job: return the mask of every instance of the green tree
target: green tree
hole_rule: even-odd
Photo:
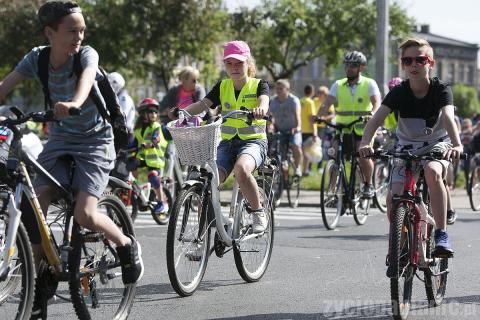
[[[471,117],[475,113],[480,113],[480,104],[477,97],[477,90],[473,87],[460,84],[457,84],[452,87],[454,105],[458,108],[457,111],[458,115],[462,117]]]
[[[233,14],[231,21],[231,27],[236,37],[243,39],[250,43],[254,49],[255,57],[259,65],[265,67],[274,79],[285,78],[290,78],[296,70],[318,57],[325,57],[327,66],[335,65],[346,50],[360,50],[369,55],[373,53],[375,45],[376,23],[376,3],[368,0],[263,0],[262,4],[252,9],[244,8]],[[414,21],[394,2],[390,7],[391,36],[396,37],[408,34]]]

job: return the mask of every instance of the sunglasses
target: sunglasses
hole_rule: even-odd
[[[412,65],[415,60],[416,65],[419,66],[425,66],[426,64],[431,62],[432,60],[430,57],[426,56],[418,56],[416,57],[403,57],[402,56],[401,61],[403,65],[408,66]]]
[[[360,63],[345,63],[345,67],[347,68],[351,67],[349,68],[358,68],[360,67]]]
[[[158,113],[158,110],[154,109],[151,109],[147,110],[147,113]]]

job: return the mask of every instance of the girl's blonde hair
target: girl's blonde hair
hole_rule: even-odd
[[[257,71],[256,67],[255,60],[251,55],[246,61],[248,66],[247,75],[249,77],[253,77],[255,76]]]
[[[186,66],[181,69],[180,70],[178,74],[178,78],[180,81],[184,81],[188,80],[191,76],[197,77],[198,79],[199,75],[199,70],[190,66]]]

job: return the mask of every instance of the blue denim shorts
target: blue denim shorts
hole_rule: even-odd
[[[236,161],[241,154],[248,154],[254,159],[257,169],[264,161],[267,154],[267,140],[261,139],[243,140],[236,138],[229,140],[222,140],[219,145],[217,151],[217,160],[216,162],[219,170],[222,170],[227,177],[232,171]]]

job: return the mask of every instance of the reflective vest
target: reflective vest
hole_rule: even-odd
[[[391,130],[391,131],[395,129],[397,125],[397,121],[395,117],[395,113],[393,112],[391,112],[386,118],[384,122],[384,125],[386,129]]]
[[[360,116],[370,115],[373,108],[368,92],[368,84],[370,79],[362,76],[356,87],[355,94],[353,101],[351,96],[350,87],[347,82],[347,78],[342,79],[337,81],[338,89],[337,99],[338,101],[338,106],[336,110],[336,123],[347,124],[355,120]],[[354,127],[354,132],[361,137],[363,135],[364,123],[357,123]],[[345,132],[350,132],[350,130],[345,130]]]
[[[242,106],[247,108],[248,110],[252,110],[258,106],[257,90],[260,79],[248,78],[246,83],[243,87],[237,99],[235,97],[235,91],[233,83],[233,80],[229,79],[222,80],[220,87],[220,100],[222,108],[222,116],[233,110],[239,110]],[[221,132],[222,140],[230,140],[237,135],[241,140],[260,139],[266,139],[266,120],[253,120],[251,127],[244,121],[245,117],[241,115],[237,115],[239,119],[232,118],[228,118],[226,122],[222,125]]]
[[[168,143],[164,137],[162,131],[161,126],[158,122],[154,122],[147,127],[144,132],[142,137],[142,128],[138,128],[134,130],[134,135],[138,143],[139,150],[136,157],[141,160],[144,160],[148,167],[156,168],[160,169],[164,167],[165,163],[164,159],[165,149]],[[159,133],[158,135],[159,141],[156,147],[148,148],[141,147],[143,143],[148,144],[152,143],[152,138],[153,134],[157,129]]]

